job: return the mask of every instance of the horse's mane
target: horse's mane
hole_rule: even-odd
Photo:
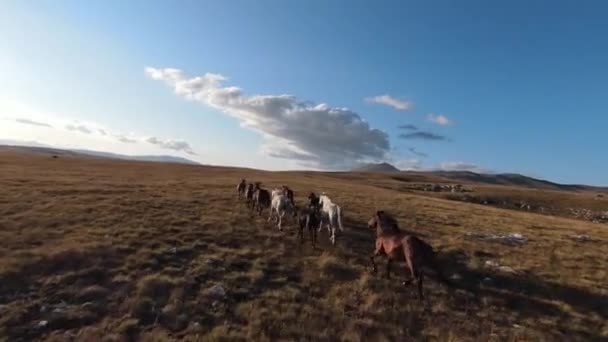
[[[385,229],[388,228],[392,229],[395,231],[400,231],[398,223],[396,219],[390,214],[384,211],[379,211],[377,216],[379,220],[378,224]]]

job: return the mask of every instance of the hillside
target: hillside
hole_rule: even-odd
[[[576,191],[589,190],[604,191],[608,191],[607,187],[597,187],[585,185],[561,184],[531,177],[518,174],[507,173],[499,174],[481,174],[468,171],[430,171],[429,173],[444,178],[448,180],[469,183],[474,183],[492,185],[500,185],[526,187],[536,189],[553,190]]]
[[[385,163],[370,163],[362,165],[352,170],[352,172],[375,172],[390,173],[399,172],[401,171],[389,163],[383,162]]]
[[[608,339],[608,255],[604,252],[608,237],[606,225],[451,201],[401,190],[407,182],[382,174],[291,172],[266,172],[242,169],[78,157],[56,158],[41,154],[26,154],[4,149],[0,151],[0,287],[0,340],[18,341],[43,340],[123,341],[128,340],[222,340],[241,341],[298,340],[357,341],[378,340],[587,341]],[[338,234],[336,247],[329,245],[327,231],[319,232],[320,247],[312,250],[307,233],[303,246],[297,240],[293,221],[287,218],[284,232],[253,214],[235,198],[234,186],[243,177],[270,187],[287,184],[295,190],[297,205],[303,205],[306,193],[324,191],[343,208],[345,231]],[[413,288],[400,285],[406,274],[400,264],[394,264],[392,280],[370,273],[369,257],[374,247],[374,236],[365,223],[377,208],[393,213],[402,226],[425,239],[438,251],[440,262],[457,287],[452,294],[429,274],[425,281],[426,300],[419,302]],[[382,271],[386,260],[377,258]]]
[[[23,153],[30,153],[47,155],[81,157],[93,157],[115,159],[139,161],[161,162],[170,163],[179,163],[184,164],[199,165],[199,163],[182,157],[163,155],[127,155],[105,152],[81,149],[62,149],[41,145],[35,146],[29,145],[25,146],[21,145],[0,145],[0,150],[6,150],[17,151]]]

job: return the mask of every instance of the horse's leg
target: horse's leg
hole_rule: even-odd
[[[303,233],[304,227],[307,223],[308,222],[308,218],[306,218],[303,222],[301,217],[300,216],[299,221],[299,227],[298,236],[300,240],[300,244],[303,244],[304,240]]]
[[[282,230],[282,220],[284,212],[280,212],[278,215],[278,227],[281,232]]]
[[[392,259],[390,256],[387,256],[386,277],[388,279],[390,279],[390,274]]]
[[[416,273],[417,273],[414,267],[413,258],[411,254],[406,252],[405,255],[407,269],[406,267],[406,273],[409,269],[412,279],[404,281],[404,285],[409,285],[413,280],[417,279]],[[409,250],[408,248],[404,246],[404,250],[408,249]]]
[[[331,241],[332,245],[335,245],[335,231],[336,231],[335,227],[332,226],[331,229]]]
[[[417,278],[418,292],[419,298],[421,301],[424,297],[423,292],[423,279],[424,277],[422,268],[418,270],[418,280]]]
[[[376,245],[376,247],[373,253],[370,257],[370,259],[373,269],[373,273],[376,273],[377,271],[377,267],[375,262],[374,259],[380,252],[382,248],[382,245],[377,242]]]

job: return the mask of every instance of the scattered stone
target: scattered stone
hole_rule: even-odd
[[[575,235],[571,237],[579,242],[587,242],[593,240],[587,235],[581,234],[583,235]]]
[[[172,247],[170,250],[171,253],[176,254],[177,252],[177,247]]]
[[[485,266],[488,267],[499,267],[499,264],[496,262],[492,260],[488,260],[485,262]]]
[[[486,233],[476,232],[468,232],[464,235],[468,237],[481,240],[495,241],[499,242],[513,245],[514,244],[522,244],[527,242],[527,240],[521,233],[499,234]]]
[[[501,272],[514,274],[518,272],[511,267],[507,266],[501,266],[498,268]]]
[[[37,325],[39,328],[43,328],[47,326],[48,325],[48,321],[46,320],[42,320],[40,321],[39,321]]]
[[[484,283],[490,283],[494,280],[493,279],[489,277],[485,277],[483,280]]]
[[[94,306],[94,303],[92,302],[86,302],[82,304],[81,307],[81,308],[86,309],[84,308],[89,308]]]
[[[226,293],[224,288],[219,284],[217,284],[208,289],[208,293],[213,296],[216,297],[225,297]]]
[[[463,277],[459,274],[453,274],[451,277],[452,280],[461,280],[462,278]]]

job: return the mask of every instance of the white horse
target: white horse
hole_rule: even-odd
[[[296,213],[295,209],[292,204],[289,198],[284,194],[282,190],[274,189],[272,192],[272,196],[270,212],[268,220],[269,222],[273,218],[273,214],[276,213],[278,220],[278,227],[282,232],[282,219],[286,213],[291,213],[295,217]]]
[[[323,193],[319,198],[319,205],[321,209],[321,218],[319,227],[317,231],[321,231],[324,222],[326,223],[328,231],[330,232],[330,240],[333,246],[335,243],[335,236],[336,226],[343,232],[342,218],[341,207],[333,203],[329,197]]]

